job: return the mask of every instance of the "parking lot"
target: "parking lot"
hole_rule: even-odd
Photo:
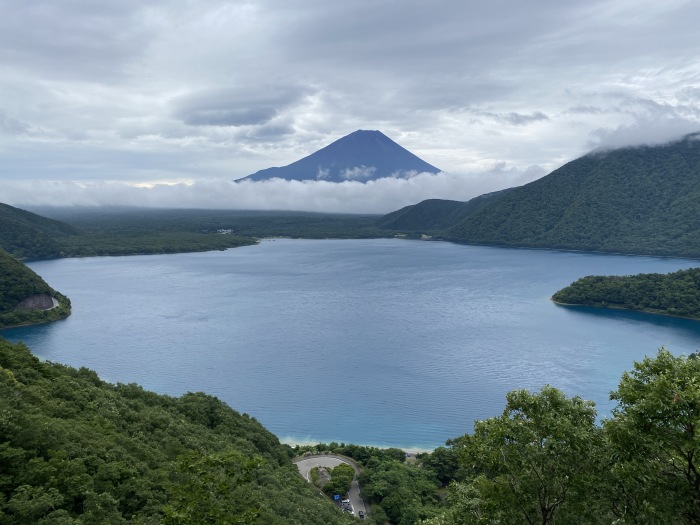
[[[355,471],[355,478],[352,482],[350,491],[346,497],[343,495],[337,503],[344,512],[350,513],[363,520],[367,513],[364,503],[360,495],[360,490],[357,476],[359,473],[359,468],[356,463],[349,458],[333,455],[314,455],[301,458],[299,458],[293,461],[297,466],[301,475],[310,482],[310,472],[312,468],[319,467],[328,468],[332,469],[342,463],[350,465]],[[345,505],[347,509],[343,507],[343,500],[349,501]]]

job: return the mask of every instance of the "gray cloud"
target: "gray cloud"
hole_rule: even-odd
[[[593,148],[612,148],[639,145],[648,145],[661,144],[676,140],[687,134],[700,131],[700,108],[684,104],[674,104],[662,103],[649,99],[617,95],[620,99],[618,107],[620,112],[626,114],[631,118],[631,122],[621,124],[613,128],[601,128],[591,131],[588,144]]]
[[[0,59],[4,64],[11,63],[14,68],[40,75],[44,78],[71,79],[96,82],[112,81],[128,73],[127,67],[130,62],[137,60],[151,39],[142,3],[134,0],[95,2],[87,0],[70,0],[59,2],[48,0],[4,0],[0,6]],[[151,6],[155,7],[162,2],[153,2]]]
[[[523,126],[535,122],[549,120],[549,117],[540,111],[537,111],[530,114],[523,114],[515,112],[511,112],[506,114],[502,114],[489,112],[477,112],[476,114],[480,116],[490,117],[502,123],[518,126]]]
[[[291,108],[302,100],[309,93],[309,88],[303,86],[286,85],[282,86],[253,86],[246,88],[233,88],[195,91],[173,102],[175,109],[174,115],[188,125],[232,126],[261,125],[268,123],[282,112]]]
[[[608,112],[604,109],[599,107],[593,106],[576,106],[567,109],[567,112],[572,114],[595,115],[600,115]]]
[[[687,103],[700,102],[700,87],[685,87],[678,91],[678,97],[680,101]]]
[[[13,118],[8,116],[4,111],[0,110],[0,134],[15,135],[19,135],[27,133],[29,130],[29,126]]]
[[[527,179],[530,165],[547,172],[595,147],[662,141],[698,128],[700,121],[700,42],[695,25],[700,16],[700,3],[689,0],[651,1],[604,0],[576,3],[547,0],[490,2],[359,0],[350,3],[265,0],[192,2],[188,0],[64,0],[5,0],[0,7],[0,129],[3,188],[14,180],[53,181],[84,195],[71,181],[79,181],[106,198],[109,192],[97,189],[105,181],[140,183],[231,180],[268,167],[288,164],[357,129],[378,129],[434,165],[454,173],[488,173],[501,162]],[[311,203],[329,192],[323,184],[294,188]],[[186,188],[144,192],[154,204]],[[417,200],[434,193],[415,181],[401,190],[404,197],[418,187]],[[142,195],[116,185],[113,195]],[[518,177],[501,174],[499,180],[515,181]],[[467,176],[468,184],[484,185]]]

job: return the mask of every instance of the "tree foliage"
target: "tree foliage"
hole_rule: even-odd
[[[330,481],[323,487],[324,492],[330,496],[347,494],[351,488],[351,484],[355,477],[355,470],[349,465],[345,464],[341,464],[336,467],[329,470],[331,477]]]
[[[476,476],[471,485],[484,500],[496,498],[503,503],[500,507],[484,505],[479,509],[484,513],[493,513],[491,518],[508,523],[554,524],[559,515],[581,515],[585,510],[582,496],[596,475],[602,442],[600,429],[595,425],[596,413],[592,404],[577,397],[568,398],[557,389],[547,386],[537,393],[521,390],[508,393],[506,408],[501,416],[477,422],[473,434],[463,437],[462,461],[471,467]]]
[[[556,303],[623,308],[700,319],[700,267],[666,274],[640,274],[632,276],[589,276],[578,280],[567,287],[555,293],[552,298]]]
[[[184,454],[179,461],[176,478],[169,488],[168,503],[165,507],[163,525],[205,525],[213,523],[224,525],[247,525],[255,523],[261,512],[251,503],[246,502],[247,495],[242,489],[253,482],[253,472],[263,465],[264,460],[258,456],[247,457],[235,450],[230,450],[223,453],[208,455],[195,451]]]
[[[69,299],[53,289],[39,276],[25,265],[6,252],[0,250],[0,328],[25,324],[32,324],[61,319],[70,315],[71,307]],[[18,308],[20,301],[39,294],[46,294],[58,300],[59,306],[50,310],[31,310]]]
[[[605,430],[619,456],[614,471],[619,484],[616,504],[621,515],[630,523],[649,523],[650,515],[666,523],[700,523],[700,360],[695,357],[675,357],[662,348],[655,358],[646,358],[635,365],[632,371],[624,373],[617,390],[610,397],[618,402],[611,419],[605,423]]]
[[[0,521],[1,525],[118,524],[200,523],[329,524],[352,522],[308,484],[291,463],[285,447],[253,418],[236,412],[217,399],[201,393],[189,393],[178,398],[154,394],[132,384],[111,384],[103,382],[93,371],[38,361],[23,345],[0,340]]]
[[[469,472],[464,479],[450,484],[446,509],[434,518],[424,521],[424,525],[509,524],[604,524],[700,524],[700,474],[697,460],[700,444],[697,430],[700,424],[700,360],[695,357],[675,357],[662,347],[654,358],[648,357],[622,376],[618,389],[610,397],[618,402],[611,418],[597,426],[593,405],[576,397],[568,398],[553,387],[545,387],[539,392],[516,391],[508,394],[506,409],[501,416],[475,423],[474,433],[455,440],[460,450],[462,467]]]

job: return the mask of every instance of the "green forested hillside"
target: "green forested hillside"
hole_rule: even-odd
[[[450,227],[458,223],[488,203],[513,189],[508,189],[482,195],[474,198],[466,202],[436,199],[425,200],[417,204],[408,206],[383,216],[377,222],[378,228],[409,233],[433,233]]]
[[[545,177],[502,195],[444,232],[444,239],[470,243],[646,254],[655,254],[700,257],[700,135],[696,134],[677,142],[661,146],[647,146],[592,153],[569,163]]]
[[[383,216],[377,222],[378,227],[389,230],[400,231],[406,233],[428,233],[441,230],[456,222],[452,217],[466,204],[465,202],[439,199],[429,199],[414,205],[410,205]]]
[[[94,372],[38,361],[23,345],[0,341],[0,522],[4,525],[176,524],[180,525],[249,523],[264,524],[329,524],[354,523],[301,479],[285,448],[254,419],[236,412],[217,399],[200,393],[175,398],[150,393],[135,385],[111,385],[100,380]]]
[[[700,267],[667,274],[641,274],[630,276],[590,276],[582,278],[554,294],[552,299],[558,303],[623,308],[700,319]]]
[[[69,299],[53,289],[38,275],[22,263],[4,251],[0,249],[0,328],[17,325],[38,323],[56,320],[67,317],[70,313],[70,303]],[[37,294],[47,294],[58,300],[59,306],[50,310],[37,310],[19,309],[18,306],[21,301]]]
[[[76,233],[76,229],[70,225],[4,204],[0,203],[0,248],[20,258],[41,258],[56,257],[60,255],[60,245],[57,240]]]

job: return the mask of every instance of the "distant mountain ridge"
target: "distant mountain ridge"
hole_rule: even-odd
[[[389,177],[404,178],[412,174],[426,172],[438,174],[441,170],[427,163],[395,142],[379,131],[367,130],[358,130],[334,142],[312,154],[286,166],[267,168],[239,180],[261,181],[276,178],[288,180],[320,180],[332,182],[357,181],[364,182]]]
[[[402,230],[413,233],[429,233],[446,229],[458,223],[493,200],[515,188],[509,188],[476,197],[466,202],[440,199],[428,199],[417,204],[408,206],[384,216],[378,221],[377,226],[384,229],[397,230]]]
[[[674,142],[657,146],[629,147],[605,151],[596,151],[572,161],[540,179],[496,196],[462,219],[443,227],[438,236],[442,239],[464,243],[670,256],[700,258],[700,132]],[[419,217],[425,213],[422,203],[409,210],[403,210],[403,221],[416,219],[411,225],[414,231],[420,227],[427,232],[433,229],[433,217]],[[455,204],[446,204],[447,210],[433,209],[433,216],[449,216],[454,212]],[[379,221],[387,224],[390,214]]]

